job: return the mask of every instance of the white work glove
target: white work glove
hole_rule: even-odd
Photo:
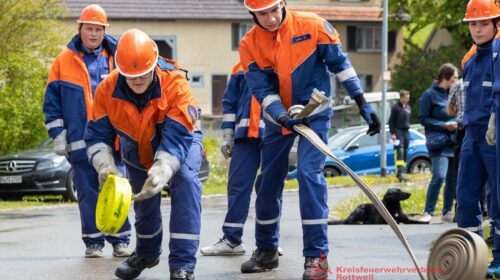
[[[92,159],[92,164],[98,174],[99,188],[100,190],[103,185],[109,174],[113,174],[118,176],[123,177],[123,175],[117,167],[113,156],[111,147],[103,143],[98,143],[91,146],[87,149],[87,153],[88,157]]]
[[[164,151],[161,151],[156,154],[154,163],[148,172],[148,177],[145,182],[141,190],[138,194],[134,195],[134,199],[137,201],[148,199],[160,193],[167,184],[172,177],[180,168],[180,163],[178,159],[174,156]]]
[[[489,120],[488,127],[485,138],[486,138],[487,143],[492,146],[496,145],[496,130],[495,121],[496,123],[495,117],[495,113],[492,113]]]
[[[230,128],[227,128],[223,130],[223,139],[221,148],[221,152],[226,160],[232,157],[232,155],[234,144],[234,130]]]
[[[54,152],[58,155],[68,158],[67,140],[66,139],[67,131],[64,129],[54,140],[53,144],[54,146]]]

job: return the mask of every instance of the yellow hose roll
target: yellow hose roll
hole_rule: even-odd
[[[104,233],[111,234],[117,233],[127,219],[132,200],[132,192],[131,187],[127,179],[111,174],[109,174],[99,193],[96,209],[96,213],[95,217],[96,221],[96,225],[99,230]]]

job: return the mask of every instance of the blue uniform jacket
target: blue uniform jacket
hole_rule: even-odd
[[[230,128],[235,130],[234,139],[253,138],[261,139],[265,125],[262,119],[262,112],[261,107],[257,100],[252,95],[248,87],[243,70],[240,63],[237,63],[233,68],[232,73],[222,99],[223,107],[223,118],[221,126],[222,129]]]
[[[67,130],[67,143],[69,147],[69,159],[70,163],[87,160],[84,138],[84,134],[87,122],[91,112],[94,100],[92,88],[92,84],[99,84],[108,74],[113,68],[113,56],[116,50],[117,41],[111,36],[105,35],[102,45],[102,52],[97,56],[93,55],[98,61],[99,68],[95,73],[102,73],[101,75],[90,77],[84,60],[86,54],[80,51],[82,49],[80,36],[76,35],[68,44],[66,49],[58,55],[52,65],[47,84],[43,106],[43,111],[45,115],[45,125],[50,137],[54,139],[65,129]]]
[[[462,63],[463,67],[463,78],[465,98],[464,114],[462,118],[462,124],[466,127],[470,127],[474,128],[479,127],[486,129],[488,124],[492,105],[493,105],[492,88],[492,68],[491,66],[492,42],[483,45],[474,47],[466,54]]]
[[[451,134],[451,132],[447,132],[444,128],[445,123],[449,121],[451,118],[447,113],[447,93],[444,89],[437,86],[434,82],[431,87],[424,91],[420,99],[419,117],[420,123],[424,126],[427,142],[428,143],[435,139]],[[454,146],[451,144],[438,149],[433,150],[429,149],[429,157],[438,156],[454,157]]]

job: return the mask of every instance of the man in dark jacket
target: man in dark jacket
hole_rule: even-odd
[[[396,157],[397,178],[401,182],[408,180],[404,174],[405,170],[408,148],[410,140],[410,132],[409,134],[411,109],[409,103],[410,95],[408,90],[400,90],[400,101],[392,107],[388,123],[391,135],[391,139],[394,144],[394,148],[396,153]]]

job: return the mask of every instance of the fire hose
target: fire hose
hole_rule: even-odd
[[[436,268],[436,270],[428,269],[427,274],[429,280],[434,279],[447,279],[451,280],[458,279],[475,279],[484,278],[487,265],[488,265],[488,250],[484,241],[480,236],[462,229],[453,229],[443,234],[434,245],[428,260],[428,268]],[[399,227],[397,223],[382,202],[368,185],[346,165],[332,153],[328,147],[314,131],[304,124],[299,124],[294,126],[294,130],[313,144],[317,149],[337,163],[355,182],[372,202],[384,219],[390,226],[401,242],[412,260],[421,279],[425,279],[422,273],[422,270],[408,242]],[[289,115],[294,118],[301,118],[306,117],[318,107],[328,101],[324,94],[314,88],[311,99],[305,107],[301,105],[296,105],[289,108]]]

